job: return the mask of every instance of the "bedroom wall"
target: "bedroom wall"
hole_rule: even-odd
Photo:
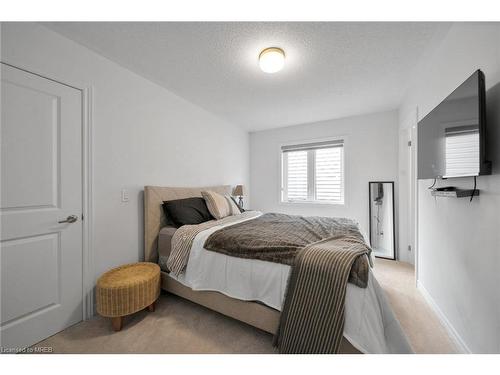
[[[250,194],[251,208],[268,212],[279,212],[291,214],[350,217],[358,221],[362,230],[368,234],[368,182],[378,180],[395,181],[395,196],[397,197],[397,187],[398,163],[397,159],[398,145],[398,111],[385,112],[325,121],[250,133],[250,183],[252,188]],[[346,137],[345,151],[346,191],[346,202],[345,206],[298,203],[280,203],[279,195],[280,183],[280,146],[284,143],[296,141],[305,141],[338,136]]]
[[[498,290],[500,283],[500,169],[500,24],[464,24],[454,25],[437,49],[424,60],[416,70],[400,110],[400,124],[418,106],[418,119],[422,118],[478,68],[485,72],[487,92],[487,120],[489,143],[489,156],[493,163],[493,175],[478,177],[477,184],[482,194],[471,202],[467,199],[432,198],[427,188],[432,183],[431,179],[418,181],[418,283],[420,288],[441,317],[462,350],[477,353],[500,353],[500,294]],[[472,178],[461,178],[438,182],[437,186],[451,185],[466,188],[472,188]]]
[[[94,91],[93,135],[94,159],[94,260],[96,277],[109,268],[124,263],[137,261],[143,257],[143,212],[142,191],[144,185],[181,186],[196,186],[218,184],[248,184],[248,133],[218,118],[163,88],[38,24],[28,23],[2,23],[2,61],[78,87],[92,86]],[[124,187],[130,191],[130,202],[121,203],[121,191]]]

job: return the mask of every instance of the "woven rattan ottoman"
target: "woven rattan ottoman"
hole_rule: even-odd
[[[97,311],[101,316],[112,318],[112,326],[115,331],[119,331],[122,327],[123,317],[129,315],[146,308],[150,311],[154,311],[156,301],[160,293],[160,268],[157,264],[146,262],[141,262],[121,266],[110,270],[105,273],[98,279],[96,295]]]

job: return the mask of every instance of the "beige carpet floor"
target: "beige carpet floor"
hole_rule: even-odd
[[[125,319],[123,331],[113,333],[109,320],[99,317],[77,324],[35,345],[52,347],[55,353],[275,353],[272,343],[272,335],[170,294],[162,294],[158,302],[156,311],[152,313],[142,311]],[[377,278],[384,289],[393,308],[413,348],[416,353],[454,353],[455,349],[439,321],[415,287],[413,266],[403,263],[377,259],[375,269]]]
[[[412,347],[416,353],[427,354],[439,353],[440,354],[449,354],[458,353],[457,349],[449,337],[446,331],[433,311],[419,291],[416,288],[415,275],[413,266],[407,263],[380,259],[377,259],[374,269],[374,272],[378,281],[384,290],[393,309]]]

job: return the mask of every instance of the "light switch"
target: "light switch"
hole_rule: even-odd
[[[124,202],[128,202],[130,198],[129,197],[129,191],[126,189],[122,189],[121,192],[121,201]]]

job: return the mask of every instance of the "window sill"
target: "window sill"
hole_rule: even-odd
[[[282,205],[299,205],[320,206],[337,206],[344,207],[346,206],[345,202],[329,202],[309,201],[280,201],[279,204]]]

